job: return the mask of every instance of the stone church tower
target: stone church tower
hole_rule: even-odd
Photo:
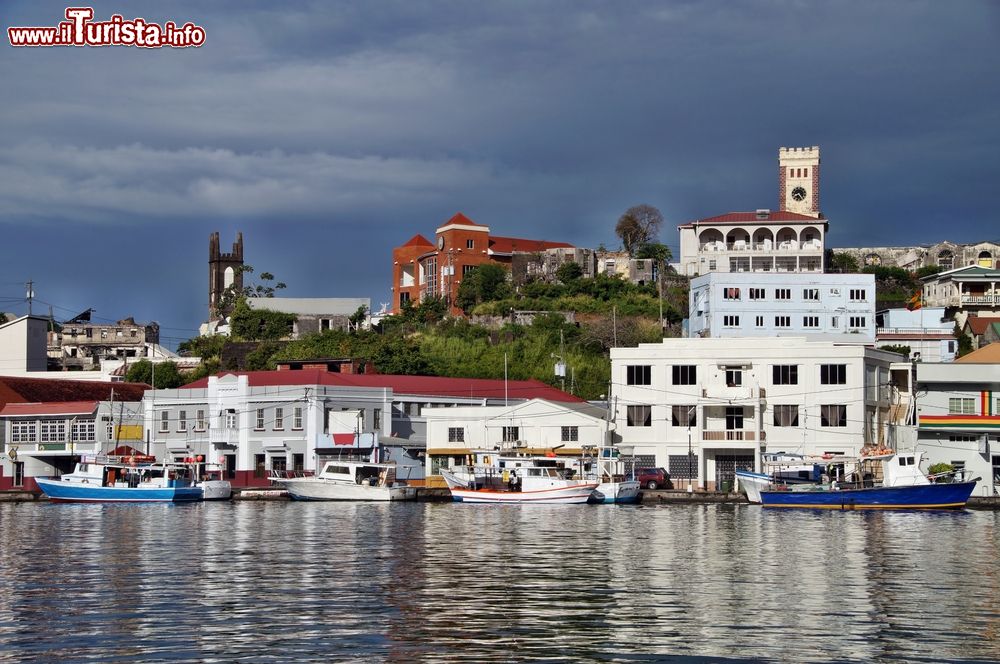
[[[231,253],[221,253],[219,233],[215,232],[210,235],[209,258],[209,321],[216,321],[230,312],[217,310],[218,302],[226,288],[234,284],[238,289],[243,287],[243,277],[240,268],[244,265],[243,252],[243,243],[242,232],[238,233],[236,241],[233,245]]]
[[[798,148],[789,148],[783,147],[779,149],[779,210],[806,215],[818,218],[822,216],[819,205],[820,150],[818,146]]]

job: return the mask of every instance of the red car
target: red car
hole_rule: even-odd
[[[673,485],[671,481],[669,473],[662,468],[647,468],[636,470],[636,478],[642,487],[649,490],[664,489],[673,489]]]

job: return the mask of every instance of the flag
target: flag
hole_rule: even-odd
[[[921,309],[924,303],[922,296],[922,290],[918,290],[908,301],[906,305],[906,309],[912,311]]]

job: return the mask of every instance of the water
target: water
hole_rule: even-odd
[[[673,661],[1000,661],[1000,512],[849,513],[765,511],[755,506],[491,506],[487,505],[236,502],[171,506],[0,504],[0,661],[149,661],[290,662],[313,661]]]

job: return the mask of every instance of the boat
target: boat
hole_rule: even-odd
[[[35,478],[39,487],[50,500],[57,502],[190,502],[203,500],[204,490],[196,484],[194,470],[190,464],[158,463],[151,457],[84,456],[75,466],[74,471],[57,478]]]
[[[225,479],[225,467],[220,464],[202,462],[196,459],[196,486],[203,490],[203,500],[210,501],[229,500],[232,495],[232,487],[230,482]]]
[[[396,465],[361,461],[331,460],[326,462],[320,472],[314,476],[288,478],[284,477],[271,477],[272,481],[287,491],[291,498],[297,500],[346,501],[403,501],[416,499],[416,487],[410,486],[396,479]]]
[[[639,502],[641,485],[634,477],[634,465],[629,473],[621,456],[621,450],[615,446],[603,446],[585,450],[585,455],[580,461],[581,478],[600,482],[591,495],[589,502],[599,504],[631,504]],[[594,451],[594,456],[587,456],[586,452]]]
[[[441,474],[448,486],[453,500],[457,502],[505,504],[580,504],[588,502],[600,482],[595,479],[572,479],[568,476],[575,474],[575,469],[565,467],[565,461],[553,458],[521,457],[501,457],[496,458],[495,463],[466,469],[457,473],[442,470]]]
[[[775,483],[764,475],[739,470],[737,474],[751,501],[757,498],[766,507],[852,510],[867,509],[938,509],[961,508],[965,506],[978,480],[953,482],[954,477],[928,476],[919,470],[920,457],[914,453],[895,453],[890,450],[880,449],[874,454],[865,454],[852,466],[845,464],[843,474],[829,473],[830,481],[814,485],[791,485]],[[764,485],[765,477],[770,483]]]

